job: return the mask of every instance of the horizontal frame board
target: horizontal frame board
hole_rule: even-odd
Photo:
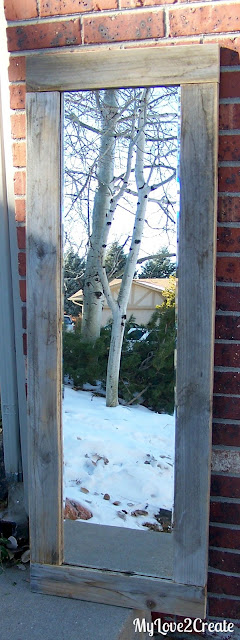
[[[205,618],[205,601],[206,589],[202,587],[197,587],[190,585],[177,584],[169,580],[159,579],[136,575],[128,575],[119,572],[101,571],[93,569],[87,569],[68,565],[54,566],[31,564],[31,589],[36,592],[61,596],[135,609],[158,611],[178,615]]]
[[[174,85],[185,83],[219,82],[219,46],[214,44],[207,45],[184,45],[175,47],[132,49],[106,50],[92,51],[74,51],[70,53],[42,54],[26,58],[26,71],[27,91],[64,91],[122,87]]]

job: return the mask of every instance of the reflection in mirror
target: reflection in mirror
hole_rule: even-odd
[[[63,348],[64,372],[63,425],[64,443],[64,483],[65,563],[171,577],[172,571],[170,534],[172,526],[174,465],[174,353],[176,341],[175,304],[176,276],[176,221],[178,206],[177,166],[178,162],[179,90],[176,86],[159,88],[117,89],[68,93],[64,99],[64,305]],[[151,549],[151,558],[146,557],[146,546]]]

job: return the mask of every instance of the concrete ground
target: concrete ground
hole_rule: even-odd
[[[30,589],[30,572],[28,567],[23,571],[15,567],[0,569],[0,640],[139,640],[150,636],[136,632],[132,621],[137,617],[144,618],[144,612],[135,611],[123,608],[86,602],[70,599],[33,593]]]

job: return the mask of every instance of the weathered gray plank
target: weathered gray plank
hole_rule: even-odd
[[[34,564],[31,567],[31,588],[36,592],[56,595],[135,609],[156,611],[193,617],[205,618],[205,592],[204,588],[188,585],[176,584],[169,580],[139,576],[127,575],[119,572],[101,571],[94,569],[88,569],[63,565],[58,567]]]
[[[61,352],[62,306],[60,257],[61,249],[60,188],[60,94],[56,93],[32,94],[27,96],[28,141],[27,156],[28,169],[27,176],[27,290],[28,312],[28,394],[29,442],[30,520],[31,552],[32,560],[40,562],[62,563],[62,454],[61,431]]]
[[[27,69],[26,74],[28,91],[39,91],[58,90],[63,91],[115,87],[154,86],[186,83],[219,82],[219,46],[214,44],[206,45],[200,45],[157,48],[127,49],[129,50],[120,49],[91,51],[78,51],[68,52],[27,56]]]
[[[16,367],[16,353],[15,355],[13,299],[11,265],[9,235],[8,208],[8,203],[6,181],[6,171],[5,158],[3,120],[3,108],[1,90],[0,85],[0,222],[1,226],[0,243],[0,288],[1,306],[2,310],[0,322],[0,375],[1,401],[3,425],[4,458],[6,474],[10,482],[17,481],[22,470],[21,461],[18,404]]]
[[[27,494],[28,488],[27,455],[26,401],[25,380],[25,367],[22,343],[22,319],[21,304],[19,291],[18,255],[16,232],[12,150],[11,142],[10,110],[8,68],[9,60],[4,13],[4,6],[0,4],[0,57],[1,61],[0,76],[0,229],[0,295],[2,312],[0,319],[0,381],[4,439],[4,453],[5,467],[8,478],[11,482],[22,479],[22,470],[24,478],[25,507],[28,511],[28,501]]]
[[[218,90],[217,85],[186,86],[182,88],[181,162],[180,171],[181,188],[180,197],[181,205],[179,229],[179,259],[177,373],[177,426],[176,430],[174,539],[175,565],[174,579],[188,584],[206,585],[207,577],[208,522],[211,439],[211,421],[214,333],[215,297],[216,196],[217,172],[217,128],[218,124],[217,101]]]

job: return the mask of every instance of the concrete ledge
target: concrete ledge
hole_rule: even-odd
[[[12,640],[54,640],[140,640],[150,636],[141,632],[135,632],[133,621],[136,617],[145,618],[149,621],[149,613],[116,607],[33,593],[30,590],[30,573],[28,567],[24,572],[15,567],[4,570],[0,575],[1,628],[1,639]]]

